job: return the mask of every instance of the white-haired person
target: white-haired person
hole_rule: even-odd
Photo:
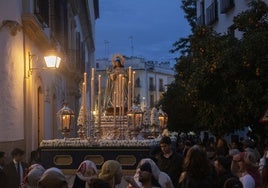
[[[72,188],[88,188],[88,186],[87,181],[88,183],[90,179],[94,177],[97,177],[98,172],[95,163],[89,160],[86,160],[81,163],[80,164],[76,172],[76,174]]]

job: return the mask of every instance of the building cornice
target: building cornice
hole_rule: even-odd
[[[26,14],[22,14],[22,20],[23,30],[36,45],[41,51],[46,51],[46,50],[51,48],[51,44],[50,40],[42,28],[42,25],[34,15],[29,13],[24,13]]]

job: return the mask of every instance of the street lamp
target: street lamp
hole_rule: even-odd
[[[66,103],[64,103],[62,108],[57,112],[57,116],[59,117],[60,123],[60,129],[65,139],[69,134],[70,132],[73,128],[74,112],[74,111],[69,108]]]
[[[52,50],[48,51],[47,50],[47,54],[46,52],[44,58],[46,65],[46,67],[34,67],[32,66],[33,62],[33,60],[35,57],[37,61],[38,60],[38,56],[34,55],[36,54],[31,54],[30,52],[28,53],[29,59],[29,75],[31,75],[32,71],[38,69],[54,69],[59,68],[60,62],[61,62],[61,58],[56,54],[58,53]]]
[[[53,53],[54,52],[49,52],[49,53],[44,56],[44,57],[46,64],[47,68],[59,68],[60,62],[61,62],[61,58]]]

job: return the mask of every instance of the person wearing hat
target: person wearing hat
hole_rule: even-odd
[[[95,163],[89,160],[84,160],[79,166],[76,172],[76,175],[74,180],[73,187],[71,188],[87,188],[88,186],[87,182],[92,178],[95,177],[97,177],[98,172]]]
[[[5,152],[1,151],[0,152],[0,187],[2,188],[6,188],[6,175],[3,170],[4,166],[5,166],[6,160]]]
[[[39,181],[38,182],[38,188],[68,188],[68,184],[65,176],[60,169],[53,167],[48,169],[42,174],[42,175]]]
[[[42,175],[45,171],[44,167],[42,165],[38,164],[34,164],[29,167],[27,175],[24,177],[23,184],[24,185],[28,188],[37,188],[38,182],[40,179]]]
[[[145,158],[141,160],[137,166],[136,172],[134,176],[134,180],[138,186],[138,187],[142,187],[142,183],[139,181],[140,173],[140,169],[144,163],[149,163],[152,170],[152,175],[155,180],[157,180],[157,181],[162,188],[174,188],[173,184],[170,178],[167,173],[160,171],[160,170],[156,164],[152,159],[148,158]]]
[[[143,188],[151,188],[155,187],[156,188],[156,187],[161,188],[161,187],[157,180],[153,175],[152,168],[150,164],[151,163],[146,162],[142,164],[139,168],[139,178],[138,176],[139,182],[141,182]]]
[[[18,148],[15,148],[12,152],[11,151],[12,161],[3,168],[5,169],[3,169],[5,173],[7,178],[6,177],[7,187],[10,188],[18,188],[22,182],[23,181],[23,177],[25,176],[29,166],[27,163],[23,162],[24,153],[25,153],[24,151]]]
[[[104,162],[101,168],[101,170],[98,177],[103,180],[109,183],[110,187],[113,188],[117,185],[121,183],[121,180],[123,176],[121,164],[118,161],[114,160],[108,160]]]
[[[239,170],[233,171],[231,172],[235,172],[234,175],[236,175],[242,183],[244,188],[257,188],[261,187],[261,178],[260,174],[258,170],[258,166],[255,154],[251,152],[247,151],[248,152],[241,152],[241,153],[234,156],[232,162],[232,166],[234,166],[233,162],[234,163],[238,164]]]

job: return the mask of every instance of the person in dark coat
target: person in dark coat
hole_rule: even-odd
[[[3,170],[4,167],[6,162],[5,152],[1,151],[0,152],[0,187],[2,188],[6,188],[6,175]]]
[[[174,188],[177,188],[178,186],[178,178],[179,178],[182,171],[183,160],[183,156],[177,153],[172,147],[172,143],[170,137],[166,136],[164,136],[160,141],[160,145],[162,152],[160,156],[158,158],[156,163],[160,170],[168,174],[174,186]]]
[[[29,166],[27,163],[23,162],[24,152],[24,151],[18,148],[16,148],[11,152],[12,160],[12,161],[3,168],[5,169],[3,169],[6,175],[6,179],[7,185],[8,188],[18,188],[22,182],[23,180],[24,175],[26,175],[27,170]]]

